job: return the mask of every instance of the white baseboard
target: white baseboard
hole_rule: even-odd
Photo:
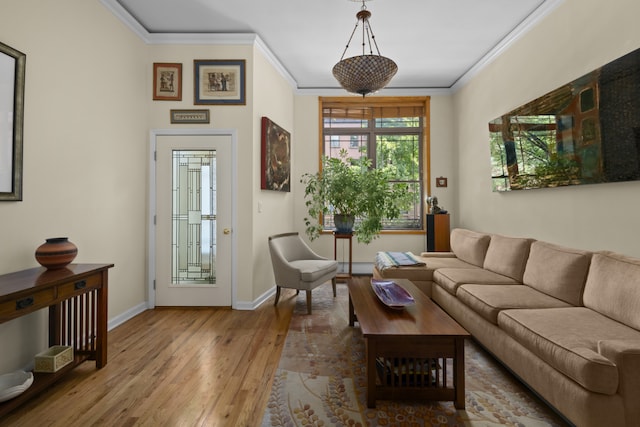
[[[144,302],[116,316],[108,321],[108,330],[111,330],[127,321],[148,309],[148,305],[147,302]]]
[[[148,304],[145,302],[109,320],[108,325],[108,329],[109,331],[148,309]],[[265,292],[253,301],[236,301],[236,302],[233,308],[237,310],[255,310],[268,299],[276,293],[276,286],[274,286]],[[353,274],[371,274],[373,270],[373,263],[352,263],[352,270]],[[346,272],[349,266],[345,263],[340,263],[339,272]]]
[[[236,304],[234,305],[234,309],[241,310],[254,310],[257,308],[269,298],[276,293],[276,287],[274,286],[268,290],[257,298],[256,300],[252,301],[236,301]]]
[[[275,286],[270,289],[261,295],[254,301],[237,301],[233,309],[242,310],[254,310],[257,308],[275,293],[276,289]],[[352,273],[356,275],[370,275],[373,271],[373,263],[352,263]],[[348,272],[348,263],[339,263],[339,273]]]
[[[352,274],[363,275],[372,274],[373,270],[374,264],[370,262],[353,262],[352,265]],[[348,273],[348,263],[339,263],[339,273]]]

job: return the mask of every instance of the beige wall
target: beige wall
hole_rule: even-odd
[[[255,83],[253,111],[254,143],[255,149],[250,164],[253,172],[252,187],[253,203],[248,207],[251,218],[252,234],[251,249],[253,256],[252,274],[253,294],[247,296],[244,300],[256,300],[272,289],[275,285],[270,256],[268,250],[268,235],[294,231],[293,192],[282,192],[260,189],[261,181],[261,117],[266,116],[291,134],[291,160],[295,164],[294,156],[298,150],[299,142],[294,126],[294,96],[291,84],[278,73],[260,50],[256,49],[254,76]],[[250,162],[247,158],[241,156],[245,161]]]
[[[640,247],[636,238],[640,213],[640,182],[616,183],[498,193],[491,192],[491,173],[487,123],[498,116],[581,76],[627,53],[640,47],[640,28],[637,24],[637,17],[640,13],[640,3],[636,0],[616,0],[605,5],[600,0],[565,0],[556,10],[505,52],[455,95],[455,112],[456,116],[459,196],[459,225],[488,232],[528,236],[561,244],[593,250],[608,249],[640,257]]]
[[[0,41],[27,54],[24,147],[24,202],[0,202],[0,274],[36,266],[32,252],[46,237],[67,236],[79,246],[78,262],[108,262],[116,264],[110,275],[109,319],[123,316],[146,303],[147,205],[149,129],[170,127],[169,108],[201,108],[193,106],[193,59],[243,58],[247,60],[247,106],[211,106],[211,127],[237,130],[238,140],[238,226],[235,231],[238,245],[237,300],[252,304],[272,289],[273,279],[266,243],[267,235],[289,230],[304,232],[304,192],[299,180],[303,172],[318,170],[318,97],[295,95],[287,81],[273,68],[261,50],[252,46],[146,45],[97,1],[69,0],[54,3],[30,0],[4,0],[0,9]],[[611,249],[640,257],[640,249],[632,239],[640,207],[637,196],[640,182],[609,184],[497,194],[491,192],[487,121],[640,46],[640,31],[633,21],[640,11],[640,4],[633,0],[618,0],[604,8],[597,0],[566,0],[559,8],[453,96],[437,95],[431,98],[431,177],[448,176],[448,189],[432,189],[442,205],[451,211],[453,224],[488,231],[528,236],[589,249]],[[292,192],[284,193],[260,190],[260,119],[266,115],[292,133]],[[3,344],[0,373],[23,366],[46,345],[45,313],[39,313],[0,326],[0,340]],[[183,102],[152,101],[151,79],[153,62],[183,62]],[[371,262],[377,250],[410,250],[419,253],[424,247],[424,236],[384,236],[367,246],[354,244],[355,262]],[[312,244],[322,255],[333,256],[333,240],[325,235]],[[12,351],[3,350],[8,342],[15,344]]]
[[[80,248],[76,262],[103,262],[116,264],[110,273],[109,320],[116,323],[145,308],[147,299],[147,232],[150,129],[210,127],[235,130],[237,137],[237,227],[234,231],[238,258],[236,301],[246,309],[274,286],[266,244],[267,234],[290,228],[292,221],[291,195],[260,191],[260,116],[268,116],[287,129],[293,129],[293,89],[254,45],[147,45],[97,1],[69,0],[49,5],[33,0],[3,1],[0,17],[0,41],[27,54],[24,144],[24,202],[0,202],[0,231],[4,244],[0,246],[0,274],[36,266],[34,250],[46,237],[67,236]],[[193,106],[193,59],[246,59],[246,106]],[[31,361],[34,354],[46,348],[46,312],[41,312],[0,325],[0,340],[3,344],[0,373],[23,367]],[[183,66],[183,101],[152,101],[152,74],[154,62],[181,62]],[[170,125],[169,111],[173,108],[210,108],[212,122],[208,125]],[[12,351],[6,351],[5,343],[15,343]],[[259,202],[263,211],[257,214]]]
[[[48,2],[32,0],[4,0],[0,7],[0,41],[26,54],[25,122],[24,127],[24,201],[0,203],[0,274],[37,266],[33,252],[47,237],[66,236],[79,247],[77,262],[112,263],[109,315],[113,317],[145,302],[146,194],[148,126],[147,122],[148,72],[144,44],[97,1],[71,0]],[[0,360],[0,373],[23,366],[39,351],[47,346],[43,311],[0,326],[0,340],[3,351]]]

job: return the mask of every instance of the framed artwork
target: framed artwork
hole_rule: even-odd
[[[0,201],[22,201],[23,144],[24,100],[26,55],[0,42]]]
[[[262,117],[261,148],[261,189],[288,192],[290,191],[290,133],[288,132],[266,117]]]
[[[492,191],[509,191],[640,180],[640,57],[639,48],[519,107],[489,122],[489,132],[492,168]]]
[[[171,124],[206,124],[210,123],[210,111],[205,109],[203,110],[183,110],[171,109],[170,114]]]
[[[447,181],[448,181],[446,177],[437,177],[436,180],[436,187],[447,187]]]
[[[159,100],[178,101],[182,100],[182,63],[153,63],[153,100]]]
[[[208,105],[212,104],[225,105],[246,105],[245,84],[245,60],[194,60],[194,104],[199,105]]]

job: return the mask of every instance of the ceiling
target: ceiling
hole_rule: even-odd
[[[340,89],[330,70],[338,62],[356,23],[356,14],[362,6],[362,0],[100,0],[126,22],[153,36],[161,34],[204,34],[217,33],[234,34],[255,33],[300,90]],[[372,0],[365,4],[371,14],[370,23],[381,54],[394,60],[400,69],[387,88],[401,90],[450,89],[497,54],[506,46],[545,16],[560,0]],[[345,57],[361,54],[362,35],[357,32]]]

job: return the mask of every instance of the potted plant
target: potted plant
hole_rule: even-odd
[[[338,233],[350,233],[349,222],[359,242],[369,243],[380,234],[383,219],[391,219],[398,218],[402,209],[408,206],[410,198],[407,186],[403,184],[390,184],[387,172],[382,169],[372,168],[370,159],[364,155],[356,159],[349,158],[346,150],[342,149],[338,158],[322,157],[322,170],[314,174],[304,173],[300,181],[305,185],[305,203],[309,216],[305,217],[306,233],[312,241],[324,230],[323,224],[318,221],[321,214],[326,215],[333,214]],[[346,217],[347,225],[341,224]]]

